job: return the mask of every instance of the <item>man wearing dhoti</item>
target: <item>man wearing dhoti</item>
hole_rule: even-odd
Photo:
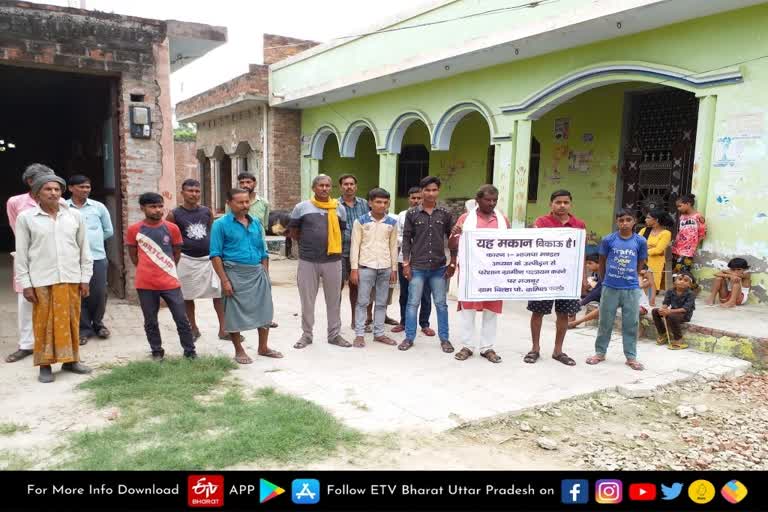
[[[473,350],[478,346],[480,356],[494,363],[501,363],[501,358],[494,350],[497,328],[497,320],[502,311],[503,301],[499,300],[471,302],[467,301],[459,301],[458,305],[461,340],[463,347],[454,357],[458,360],[464,361],[473,355]],[[499,192],[493,185],[482,185],[476,193],[476,206],[460,216],[449,241],[449,247],[459,249],[461,233],[465,230],[486,229],[508,229],[510,225],[509,220],[500,212],[496,208]],[[476,313],[482,313],[481,335],[478,343],[473,343],[474,329]],[[467,264],[463,251],[459,250],[459,272],[468,271]]]
[[[199,339],[201,335],[195,316],[195,299],[212,299],[214,308],[218,318],[220,339],[229,339],[229,335],[223,331],[224,313],[220,281],[214,270],[209,257],[210,231],[214,218],[211,208],[200,204],[201,192],[201,183],[195,179],[187,179],[181,184],[182,205],[168,213],[166,220],[178,226],[183,240],[180,259],[177,265],[177,271],[185,304],[187,317],[190,323],[194,339]]]
[[[234,189],[227,192],[228,213],[214,222],[211,230],[210,249],[209,256],[222,285],[224,308],[224,331],[229,333],[235,350],[235,361],[241,364],[249,364],[253,362],[242,346],[241,332],[256,329],[259,337],[258,354],[266,357],[279,358],[284,357],[281,353],[268,347],[269,328],[273,317],[273,306],[268,269],[269,260],[264,241],[263,229],[259,220],[249,214],[250,199],[248,191],[243,189]]]
[[[81,299],[88,296],[93,267],[85,223],[79,212],[59,202],[66,183],[62,178],[52,174],[43,174],[36,177],[31,186],[31,192],[38,205],[21,213],[16,220],[16,251],[14,262],[16,278],[26,300],[33,304],[32,319],[34,339],[33,354],[34,365],[40,367],[39,381],[47,384],[54,381],[51,364],[62,363],[62,370],[80,374],[90,373],[91,369],[79,362],[79,334]]]

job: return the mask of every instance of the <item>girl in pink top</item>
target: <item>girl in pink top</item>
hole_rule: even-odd
[[[695,199],[695,195],[691,194],[686,194],[677,199],[676,203],[676,207],[679,213],[679,223],[678,232],[672,249],[674,273],[687,272],[691,271],[696,251],[700,243],[706,237],[706,226],[704,217],[694,209]]]

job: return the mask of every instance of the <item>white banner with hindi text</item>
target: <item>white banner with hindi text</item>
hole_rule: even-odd
[[[546,228],[548,229],[468,230],[462,233],[459,248],[459,268],[458,295],[460,301],[579,299],[584,269],[585,230],[569,228]]]

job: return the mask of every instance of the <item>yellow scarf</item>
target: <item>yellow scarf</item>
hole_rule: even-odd
[[[341,254],[342,250],[342,239],[340,227],[337,214],[338,200],[334,199],[330,199],[325,202],[320,202],[313,196],[310,200],[312,204],[318,208],[326,210],[328,217],[328,242],[327,255],[337,254]]]

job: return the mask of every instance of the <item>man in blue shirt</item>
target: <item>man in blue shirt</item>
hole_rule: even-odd
[[[79,341],[80,345],[85,345],[90,337],[96,336],[106,340],[110,335],[110,331],[103,324],[107,298],[107,274],[108,262],[105,249],[105,241],[114,235],[113,228],[109,213],[104,204],[89,198],[92,189],[90,179],[83,175],[72,175],[68,181],[68,190],[72,194],[67,203],[79,211],[85,222],[90,250],[93,258],[93,275],[90,282],[90,294],[82,299],[81,310]]]
[[[209,256],[222,285],[224,308],[224,323],[223,330],[229,334],[235,349],[235,361],[241,364],[249,364],[253,361],[244,350],[240,333],[249,330],[258,329],[259,340],[258,354],[266,357],[281,358],[283,354],[268,347],[269,328],[273,317],[273,305],[268,270],[269,258],[265,249],[264,232],[260,222],[248,213],[250,202],[249,191],[242,189],[234,189],[227,192],[228,213],[214,222],[211,231]]]
[[[595,346],[595,354],[587,359],[587,363],[593,365],[601,363],[605,358],[618,308],[622,309],[622,329],[623,347],[627,365],[634,370],[644,370],[643,366],[637,359],[636,351],[641,292],[638,276],[647,259],[647,243],[645,238],[634,233],[635,217],[632,211],[624,209],[616,214],[617,231],[603,238],[599,248],[599,276],[602,286],[599,312],[599,326]]]

